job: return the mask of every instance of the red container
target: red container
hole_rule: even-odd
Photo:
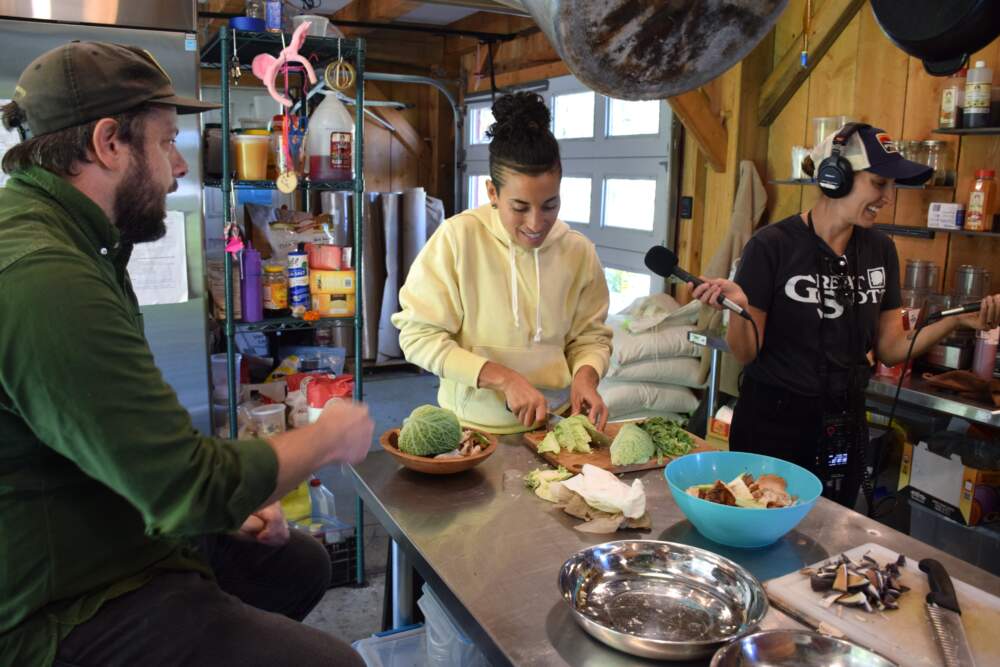
[[[341,270],[343,265],[343,247],[325,244],[315,244],[309,243],[304,246],[308,255],[308,264],[311,269],[324,270]]]

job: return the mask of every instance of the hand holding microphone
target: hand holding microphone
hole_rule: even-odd
[[[652,246],[645,255],[645,265],[654,273],[662,277],[675,277],[694,286],[693,297],[713,307],[728,309],[748,320],[752,319],[746,309],[747,299],[741,288],[734,282],[722,279],[713,279],[704,281],[677,266],[679,260],[672,251],[662,246]]]

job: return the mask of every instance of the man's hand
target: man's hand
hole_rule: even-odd
[[[981,302],[981,309],[977,312],[964,314],[957,317],[959,323],[966,327],[981,330],[990,330],[1000,325],[1000,294],[995,294],[984,297]]]
[[[478,381],[478,388],[492,389],[501,392],[504,396],[508,408],[522,425],[529,428],[534,425],[545,421],[548,410],[546,399],[528,380],[514,370],[492,361],[488,361],[481,369]]]
[[[289,540],[289,530],[280,503],[277,502],[262,508],[248,517],[239,530],[239,534],[253,539],[260,543],[272,546],[281,546]]]
[[[702,283],[696,287],[689,283],[692,288],[692,297],[717,310],[721,310],[725,307],[719,303],[719,296],[724,297],[746,309],[748,305],[747,297],[740,286],[732,281],[718,278],[712,279],[701,277]]]
[[[603,430],[607,424],[608,412],[606,405],[597,390],[600,379],[596,370],[588,365],[583,365],[577,372],[573,379],[571,387],[571,398],[572,416],[585,412],[590,420],[598,430]]]
[[[328,456],[324,463],[343,463],[356,464],[364,460],[371,445],[374,427],[374,423],[369,415],[367,407],[361,404],[344,401],[336,401],[327,405],[316,422],[317,440],[316,447],[327,448]]]

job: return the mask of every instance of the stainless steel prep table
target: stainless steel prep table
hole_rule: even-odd
[[[660,469],[636,474],[644,481],[653,530],[647,533],[628,531],[606,536],[581,533],[571,527],[579,522],[523,486],[521,475],[545,463],[520,443],[520,436],[507,436],[490,459],[464,474],[435,477],[403,469],[385,452],[374,453],[351,470],[358,493],[395,542],[401,558],[409,562],[431,586],[467,635],[479,645],[493,665],[538,665],[609,666],[643,664],[643,660],[612,650],[588,636],[573,620],[555,582],[562,563],[577,550],[612,539],[661,539],[703,547],[743,564],[763,582],[863,543],[875,542],[913,558],[937,557],[953,576],[1000,596],[999,578],[823,498],[800,525],[774,546],[756,550],[731,549],[707,541],[686,521],[672,499]],[[795,627],[797,623],[772,608],[762,627]]]

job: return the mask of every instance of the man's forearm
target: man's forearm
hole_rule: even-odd
[[[919,330],[919,336],[918,330],[904,331],[902,336],[897,337],[892,341],[891,346],[884,359],[879,359],[885,364],[891,366],[903,362],[913,340],[914,335],[917,335],[910,358],[912,359],[920,357],[941,340],[951,334],[958,326],[958,320],[953,317],[943,319]]]

